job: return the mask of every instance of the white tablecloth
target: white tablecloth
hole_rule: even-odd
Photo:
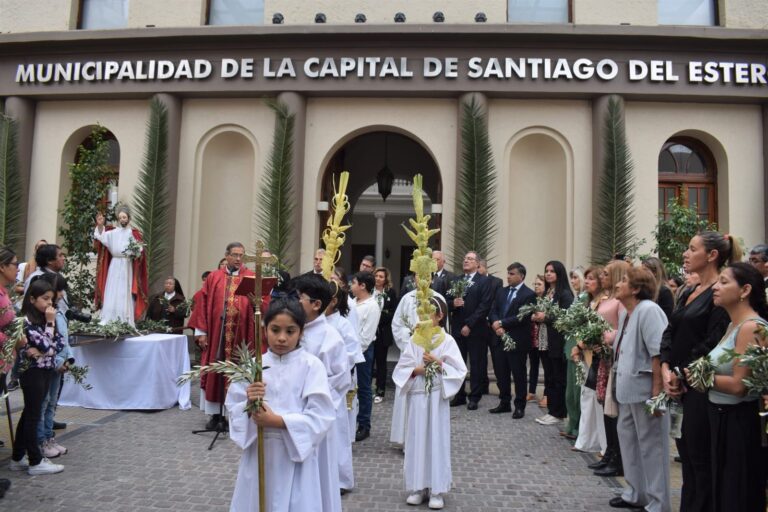
[[[180,388],[176,384],[177,377],[190,369],[187,339],[185,335],[161,334],[152,334],[115,342],[107,341],[72,347],[77,365],[91,367],[85,381],[94,387],[88,391],[66,378],[58,405],[73,406],[97,409],[129,410],[134,409],[168,409],[178,403],[181,410],[191,409],[189,382]]]

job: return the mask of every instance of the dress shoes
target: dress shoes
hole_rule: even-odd
[[[605,477],[610,477],[623,476],[623,468],[613,463],[608,463],[604,468],[595,471],[592,473],[596,476]]]
[[[588,465],[588,469],[597,470],[605,468],[608,464],[608,462],[606,458],[605,457],[601,459]]]
[[[469,401],[469,402],[467,405],[467,409],[473,411],[478,409],[478,403],[473,401]]]
[[[54,421],[53,424],[53,430],[62,430],[67,428],[67,423],[63,422]]]
[[[359,427],[356,432],[355,439],[356,442],[360,442],[370,437],[370,429],[366,428]]]
[[[512,409],[510,404],[506,403],[500,403],[497,407],[489,409],[489,412],[493,414],[504,413],[512,412]]]
[[[221,415],[215,414],[210,417],[205,426],[205,429],[208,430],[212,431],[216,430],[216,428],[220,420],[220,416]]]
[[[450,406],[453,407],[464,405],[467,403],[466,398],[461,397],[454,397],[450,402]]]
[[[513,419],[520,419],[524,417],[524,409],[516,408],[513,413],[512,416]]]
[[[624,508],[628,509],[639,510],[643,508],[637,505],[624,501],[620,496],[612,498],[609,502],[609,506],[616,508]]]

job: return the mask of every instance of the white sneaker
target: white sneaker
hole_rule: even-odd
[[[51,444],[52,439],[46,439],[40,446],[40,450],[43,456],[47,458],[55,458],[60,456],[60,452]]]
[[[549,421],[552,416],[548,414],[543,415],[535,419],[536,422],[540,424],[548,424],[547,421]]]
[[[548,418],[546,417],[542,418],[539,422],[540,424],[545,425],[554,425],[559,424],[561,420],[560,419],[550,415],[546,415],[548,416]]]
[[[59,455],[62,455],[67,453],[68,452],[67,448],[57,443],[55,438],[52,438],[47,441],[49,441],[49,445],[58,451]]]
[[[441,495],[437,494],[431,494],[428,505],[429,509],[444,509],[444,501]]]
[[[25,456],[19,461],[15,461],[11,458],[9,465],[9,471],[18,471],[27,470],[29,467],[29,463],[27,455],[23,455]]]
[[[33,466],[29,466],[28,470],[28,474],[32,476],[39,475],[53,474],[61,472],[64,470],[64,466],[62,465],[52,463],[50,460],[44,457],[39,464]]]
[[[374,399],[373,403],[378,404],[382,402],[383,402],[384,398],[382,396],[378,396],[378,395],[374,397]]]
[[[410,505],[419,505],[423,503],[424,499],[424,493],[422,492],[417,492],[410,494],[406,500],[406,503]]]

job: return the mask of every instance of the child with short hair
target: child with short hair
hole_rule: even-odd
[[[393,379],[407,397],[408,410],[405,443],[404,476],[406,490],[410,493],[406,501],[410,505],[419,505],[429,495],[429,508],[442,509],[444,505],[443,495],[450,490],[452,481],[450,439],[450,399],[458,392],[466,377],[467,369],[455,339],[443,329],[434,337],[443,337],[443,341],[431,352],[427,352],[415,343],[409,343],[405,348],[393,373]],[[442,328],[447,311],[446,303],[435,296],[430,301],[437,308],[432,318],[433,324]],[[431,390],[426,392],[425,368],[435,360],[440,368],[433,377]]]

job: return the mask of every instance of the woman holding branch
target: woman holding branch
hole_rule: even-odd
[[[230,385],[226,399],[226,407],[229,412],[230,438],[244,450],[239,469],[230,512],[259,512],[257,446],[257,427],[264,427],[266,471],[266,510],[277,512],[298,512],[317,509],[325,490],[321,489],[320,468],[317,449],[332,426],[336,416],[325,368],[322,363],[299,345],[305,322],[305,312],[297,300],[279,298],[272,301],[264,319],[269,350],[263,357],[263,382],[256,382],[246,386],[244,382],[234,382]],[[258,412],[250,414],[245,411],[248,402],[264,401]]]

